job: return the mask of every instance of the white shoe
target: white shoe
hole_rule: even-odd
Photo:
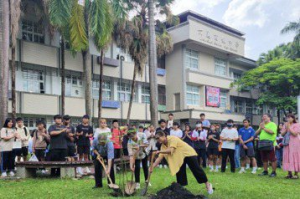
[[[168,166],[166,165],[163,166],[165,167],[163,168],[168,169]]]
[[[246,171],[245,170],[241,170],[240,169],[239,174],[246,173]]]
[[[136,190],[140,189],[140,183],[136,183],[136,187],[135,188]]]
[[[162,165],[159,165],[160,170],[162,167]]]
[[[89,174],[92,172],[90,170],[87,166],[86,168],[86,173]]]
[[[216,173],[220,171],[217,169],[215,169],[214,172],[216,172]]]
[[[4,171],[1,175],[2,179],[3,178],[7,177],[7,173],[5,172]]]
[[[151,188],[152,185],[149,181],[148,186],[150,186]]]
[[[8,174],[12,177],[16,176],[14,175],[16,174],[12,171]]]
[[[215,169],[210,169],[210,172],[213,172],[214,170]]]
[[[41,172],[42,174],[46,174],[46,170],[43,169]]]
[[[81,175],[82,177],[83,173],[82,168],[80,167],[78,167],[77,170],[77,174]]]
[[[209,195],[213,194],[214,190],[213,191],[213,186],[210,182],[210,186],[208,190],[207,191]]]
[[[256,174],[256,170],[254,170],[250,173],[255,174]]]

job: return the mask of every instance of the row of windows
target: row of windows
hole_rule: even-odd
[[[42,71],[38,71],[26,69],[22,70],[23,82],[23,91],[37,93],[45,93],[44,87],[45,81],[45,75]],[[117,100],[126,102],[130,101],[131,91],[131,83],[121,82],[117,82]],[[72,96],[72,90],[79,91],[75,89],[77,89],[83,86],[82,78],[80,76],[68,75],[66,78],[66,96]],[[113,90],[112,87],[112,82],[108,81],[104,81],[102,89],[103,95],[103,100],[113,100],[112,97]],[[141,103],[150,103],[150,85],[142,85],[141,90]],[[99,99],[99,81],[94,80],[92,83],[93,99]],[[159,95],[159,100],[164,106],[166,101],[165,98],[165,87],[159,87],[160,92]],[[136,93],[138,88],[136,87],[134,96],[133,101],[138,102]]]
[[[241,113],[246,114],[244,113],[250,114],[254,114],[258,115],[263,113],[263,109],[260,107],[256,105],[254,100],[247,100],[243,98],[235,98],[233,99],[232,100],[232,106],[231,108],[233,112],[237,113]]]
[[[196,51],[190,49],[186,49],[185,52],[185,67],[190,69],[197,70],[199,69],[199,53]],[[215,58],[215,75],[226,77],[227,75],[227,63],[225,60],[217,58]],[[241,78],[241,75],[242,74],[233,72],[232,75],[235,81],[240,78]]]

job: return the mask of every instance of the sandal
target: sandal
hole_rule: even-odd
[[[293,176],[292,175],[291,179],[299,179],[299,176],[297,175]]]
[[[291,175],[288,175],[284,178],[286,179],[290,179],[294,176]]]

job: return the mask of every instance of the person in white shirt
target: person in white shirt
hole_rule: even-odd
[[[152,153],[153,151],[157,151],[157,145],[156,147],[157,142],[155,138],[155,134],[156,132],[154,126],[155,125],[150,125],[149,128],[149,130],[145,131],[145,132],[149,145],[147,149],[149,151]],[[150,156],[151,158],[151,155]]]
[[[175,136],[179,138],[182,138],[183,137],[183,133],[181,129],[178,127],[180,126],[178,122],[174,122],[173,125],[172,129],[170,130],[170,134],[171,136]]]
[[[194,148],[198,155],[198,161],[200,165],[202,165],[203,168],[206,168],[206,158],[207,160],[206,153],[206,145],[207,133],[208,133],[207,129],[203,128],[201,122],[197,122],[196,124],[196,128],[193,132],[192,134],[192,138],[194,141]]]
[[[226,167],[227,159],[229,156],[231,168],[231,172],[234,173],[235,171],[235,162],[234,158],[235,148],[236,141],[239,140],[237,129],[233,128],[234,122],[231,118],[227,122],[227,127],[223,129],[220,135],[221,140],[223,141],[222,148],[222,161],[221,172],[225,172]]]
[[[173,126],[174,121],[174,117],[172,113],[171,112],[168,116],[168,119],[167,128],[172,128]]]
[[[98,139],[98,136],[101,134],[105,134],[103,133],[107,134],[107,138],[110,140],[112,136],[111,129],[107,127],[107,123],[106,119],[102,119],[104,118],[100,119],[100,127],[98,128],[96,128],[94,135],[94,139]]]
[[[16,124],[16,130],[18,134],[20,137],[20,139],[16,139],[14,143],[14,147],[13,147],[15,154],[17,157],[17,162],[19,162],[21,161],[21,157],[23,157],[23,161],[25,161],[27,160],[28,150],[28,144],[30,137],[30,133],[27,127],[25,126],[24,125],[22,118],[21,119],[20,117],[16,119],[17,126]]]

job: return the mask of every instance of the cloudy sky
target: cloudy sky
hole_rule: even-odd
[[[172,7],[173,13],[178,14],[186,10],[191,10],[199,13],[213,19],[237,29],[245,33],[246,43],[245,49],[246,57],[248,57],[256,60],[261,52],[266,52],[271,49],[280,44],[291,41],[294,35],[293,34],[283,35],[280,34],[280,30],[290,21],[297,21],[300,16],[300,5],[299,0],[176,0]]]

